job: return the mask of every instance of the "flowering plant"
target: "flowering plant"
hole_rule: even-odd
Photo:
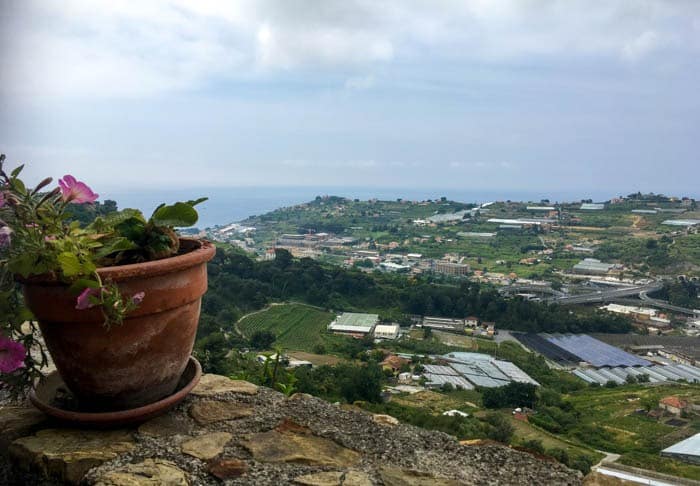
[[[87,205],[95,202],[99,197],[89,186],[69,174],[61,178],[56,188],[48,189],[53,180],[48,177],[29,189],[19,177],[23,166],[6,173],[4,153],[0,158],[0,380],[23,387],[40,375],[39,369],[47,363],[47,357],[37,338],[37,330],[30,311],[24,306],[19,281],[40,277],[69,285],[76,296],[76,309],[100,308],[103,314],[106,327],[117,325],[146,298],[144,292],[123,296],[116,284],[102,279],[97,271],[99,267],[137,263],[171,257],[179,252],[179,239],[173,228],[194,225],[199,217],[194,207],[207,198],[167,205],[161,203],[147,220],[139,210],[127,209],[97,217],[90,224],[82,225],[71,217],[73,205]],[[37,349],[37,353],[28,353],[29,349]]]

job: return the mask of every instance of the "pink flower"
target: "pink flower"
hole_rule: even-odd
[[[92,203],[100,196],[93,192],[85,183],[78,181],[71,175],[66,175],[61,179],[59,181],[63,201],[79,204],[84,203]]]
[[[6,199],[4,193],[5,192],[0,191],[0,208],[4,206],[6,203]]]
[[[91,288],[89,287],[84,289],[78,297],[77,296],[76,306],[75,308],[79,310],[83,310],[91,308],[97,305],[96,298],[101,296],[103,289],[101,288]]]
[[[9,246],[11,242],[11,238],[12,230],[11,228],[7,226],[2,226],[4,227],[0,227],[0,248]]]
[[[12,340],[3,336],[0,336],[0,373],[11,373],[24,366],[24,360],[27,354],[24,346],[20,343]]]
[[[137,293],[132,296],[132,303],[136,305],[140,305],[142,302],[145,296],[145,292],[142,291]]]

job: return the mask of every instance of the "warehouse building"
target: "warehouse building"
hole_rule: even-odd
[[[335,320],[328,325],[328,330],[335,333],[344,334],[356,337],[363,337],[371,333],[379,321],[379,316],[376,314],[352,313],[346,312],[337,316]]]
[[[463,332],[465,325],[464,320],[458,319],[435,317],[431,317],[427,316],[422,319],[421,327],[425,327],[433,329],[451,331],[456,331]]]
[[[391,324],[387,325],[377,324],[374,329],[373,336],[377,339],[388,339],[392,340],[397,338],[399,334],[400,328],[399,324]]]
[[[573,273],[585,274],[604,275],[609,273],[613,270],[618,269],[619,265],[601,262],[600,260],[592,258],[585,258],[573,267]]]
[[[583,210],[602,210],[606,207],[604,203],[582,203],[580,209]]]

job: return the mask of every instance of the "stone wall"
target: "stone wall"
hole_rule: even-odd
[[[580,485],[581,474],[556,463],[542,461],[528,454],[499,445],[461,446],[452,436],[397,423],[395,419],[342,408],[308,395],[298,394],[288,398],[273,390],[215,375],[204,375],[199,385],[181,404],[167,414],[136,427],[109,431],[84,430],[62,427],[29,406],[19,404],[0,406],[0,478],[12,485],[88,484],[105,486],[238,484],[273,485],[289,484],[310,485],[386,485],[390,486],[419,485]]]

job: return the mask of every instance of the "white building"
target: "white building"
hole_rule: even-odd
[[[379,322],[379,316],[375,314],[351,313],[346,312],[341,314],[332,322],[328,325],[328,330],[335,333],[340,333],[352,335],[359,337],[371,333],[373,329]]]
[[[394,324],[384,325],[379,324],[375,326],[373,335],[377,339],[395,339],[399,336],[400,327],[398,324]]]

